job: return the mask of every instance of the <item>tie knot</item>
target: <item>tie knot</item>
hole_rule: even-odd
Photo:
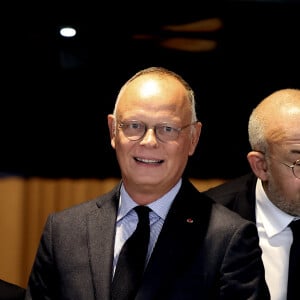
[[[148,219],[149,217],[149,213],[150,209],[149,207],[140,205],[141,206],[136,206],[134,209],[138,215],[139,220]]]
[[[293,233],[294,236],[295,234],[300,235],[300,218],[299,220],[295,220],[290,223],[289,225]]]

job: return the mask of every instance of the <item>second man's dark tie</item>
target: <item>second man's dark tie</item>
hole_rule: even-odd
[[[287,300],[299,300],[300,298],[300,286],[299,282],[300,274],[300,220],[298,220],[290,223],[290,227],[293,233],[293,241],[290,252],[289,265],[288,285],[287,296]]]
[[[150,209],[146,206],[138,206],[134,208],[138,215],[139,220],[135,231],[134,232],[125,243],[121,250],[118,260],[112,284],[112,300],[129,300],[134,298],[141,282],[144,271],[147,253],[150,234],[149,215]]]

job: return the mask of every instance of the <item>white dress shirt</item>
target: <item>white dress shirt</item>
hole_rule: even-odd
[[[287,290],[288,271],[289,259],[289,253],[293,238],[291,230],[288,226],[290,222],[294,219],[294,217],[285,213],[275,206],[268,198],[262,186],[262,182],[258,178],[256,188],[256,221],[262,253],[262,258],[265,268],[265,276],[272,300],[286,300]]]

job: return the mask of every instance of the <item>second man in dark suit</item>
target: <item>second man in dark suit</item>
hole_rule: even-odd
[[[288,295],[288,280],[294,280],[294,278],[288,278],[289,268],[289,258],[290,248],[293,241],[293,236],[289,225],[292,221],[300,218],[300,90],[294,89],[283,89],[273,93],[264,99],[253,111],[250,117],[248,127],[249,141],[252,149],[247,156],[251,168],[253,172],[209,190],[205,193],[243,217],[256,223],[258,229],[266,274],[266,279],[270,292],[272,300],[300,299],[300,285],[298,295]]]

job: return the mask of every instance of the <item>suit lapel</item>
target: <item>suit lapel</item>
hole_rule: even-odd
[[[184,271],[194,260],[195,256],[199,251],[208,226],[208,219],[210,215],[211,203],[206,197],[201,195],[190,183],[184,181],[182,186],[171,207],[164,224],[152,254],[145,273],[145,279],[136,299],[143,300],[150,299],[154,299],[159,291],[162,287],[167,288],[167,282],[172,282],[172,278]]]
[[[115,223],[117,211],[118,191],[120,187],[116,187],[112,192],[102,197],[101,201],[98,201],[98,209],[90,213],[87,217],[87,232],[90,261],[93,283],[95,289],[96,299],[107,300],[109,299],[112,274],[112,267],[114,247]]]

